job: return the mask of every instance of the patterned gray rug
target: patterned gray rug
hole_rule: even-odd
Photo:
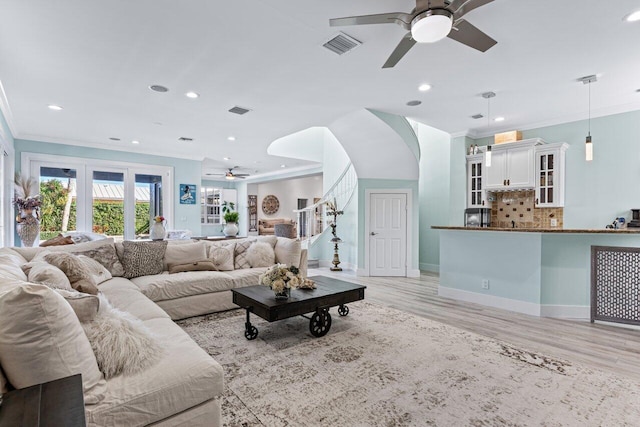
[[[351,313],[346,317],[339,317],[335,308],[331,310],[334,324],[326,337],[315,338],[309,333],[308,320],[298,317],[270,324],[252,315],[252,322],[259,330],[259,337],[252,342],[243,338],[244,311],[240,310],[194,318],[178,322],[202,348],[224,366],[226,393],[223,403],[223,420],[227,426],[607,426],[640,426],[640,385],[623,378],[530,352],[443,324],[368,302],[350,304]]]

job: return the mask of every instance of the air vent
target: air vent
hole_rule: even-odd
[[[182,141],[189,142],[193,141],[193,138],[183,137],[178,138],[179,141]]]
[[[324,47],[333,52],[339,55],[346,53],[361,45],[361,42],[346,34],[341,32],[323,44],[323,48]]]
[[[252,110],[249,109],[237,106],[235,106],[229,110],[228,111],[235,114],[242,115]]]
[[[477,114],[470,116],[474,119],[480,119],[484,117],[482,114]]]

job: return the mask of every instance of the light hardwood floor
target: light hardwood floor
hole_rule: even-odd
[[[479,334],[525,349],[586,366],[611,372],[640,381],[640,330],[584,321],[542,318],[449,299],[437,296],[439,277],[436,273],[422,272],[420,278],[358,277],[351,272],[332,272],[327,268],[309,269],[308,276],[323,275],[361,284],[367,286],[365,300],[395,308]]]

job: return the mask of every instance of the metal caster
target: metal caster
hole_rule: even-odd
[[[250,324],[246,326],[244,335],[247,340],[253,340],[257,338],[258,334],[258,329],[254,326]]]
[[[348,315],[349,313],[349,308],[345,305],[341,305],[338,307],[338,311],[339,315],[343,317]]]
[[[316,337],[321,337],[327,334],[330,330],[332,321],[331,316],[328,309],[322,309],[315,312],[311,318],[309,327],[312,335]]]

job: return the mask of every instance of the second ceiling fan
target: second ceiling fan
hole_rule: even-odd
[[[403,13],[399,12],[336,18],[330,20],[330,26],[339,26],[395,23],[409,31],[402,39],[385,63],[382,68],[390,68],[395,66],[416,43],[432,43],[447,37],[480,51],[484,52],[496,44],[495,40],[461,17],[469,12],[494,0],[416,0],[416,7],[409,13]]]

